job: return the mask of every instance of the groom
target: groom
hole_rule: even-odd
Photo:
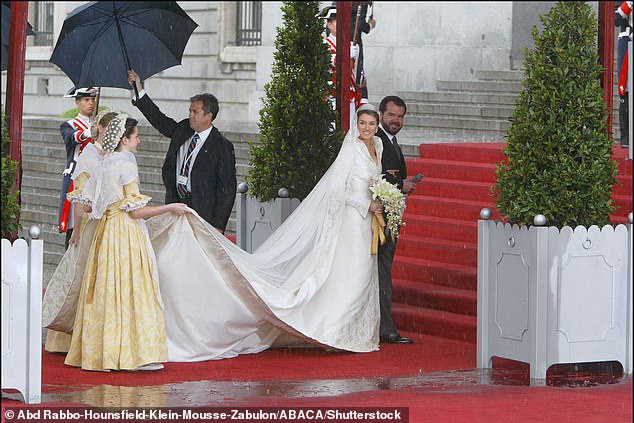
[[[386,96],[379,105],[380,123],[377,135],[383,142],[383,152],[381,164],[387,181],[398,186],[404,194],[411,193],[416,187],[416,183],[407,179],[407,172],[405,159],[396,139],[396,135],[402,127],[407,109],[405,102],[397,96]],[[400,336],[391,315],[392,295],[392,279],[391,272],[396,246],[396,240],[392,241],[388,236],[384,245],[379,244],[378,257],[380,316],[380,342],[396,344],[409,344],[414,343],[412,339]]]
[[[128,75],[129,84],[136,84],[139,97],[135,104],[154,128],[171,140],[162,169],[162,177],[166,189],[165,203],[183,202],[193,209],[205,220],[224,234],[235,200],[237,184],[234,145],[224,137],[212,123],[220,110],[216,97],[207,93],[196,95],[190,99],[189,118],[178,122],[162,113],[142,88],[140,77],[134,70],[129,70]]]

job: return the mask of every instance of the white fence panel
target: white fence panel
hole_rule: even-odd
[[[2,374],[1,379],[2,389],[17,389],[23,396],[26,403],[41,403],[41,395],[42,330],[41,325],[43,256],[43,241],[35,239],[30,241],[30,245],[23,239],[16,240],[12,245],[8,239],[2,239],[1,265],[2,281]],[[39,233],[32,228],[31,233]]]

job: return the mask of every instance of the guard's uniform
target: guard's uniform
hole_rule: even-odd
[[[60,125],[60,130],[66,149],[66,166],[63,172],[63,177],[60,195],[59,218],[59,231],[67,233],[67,238],[69,238],[70,230],[74,227],[73,214],[73,205],[66,199],[66,194],[73,190],[72,175],[77,162],[78,157],[85,146],[92,141],[90,128],[91,124],[91,117],[78,114],[75,118],[67,120]],[[75,89],[74,87],[64,96],[77,98],[86,97],[95,97],[97,90],[92,88],[84,89],[85,88]]]
[[[333,97],[337,96],[336,95],[336,64],[336,37],[330,34],[325,40],[331,52],[331,67],[332,81]],[[351,73],[350,78],[350,85],[349,100],[354,106],[353,113],[358,108],[361,103],[360,93],[357,93],[357,87],[353,76]]]
[[[615,23],[619,23],[621,31],[618,36],[618,56],[617,65],[618,79],[617,90],[620,97],[619,100],[620,140],[621,146],[625,147],[629,146],[629,127],[628,104],[628,98],[631,85],[631,81],[628,79],[629,55],[627,48],[628,42],[631,38],[632,28],[632,1],[623,1],[615,13]]]

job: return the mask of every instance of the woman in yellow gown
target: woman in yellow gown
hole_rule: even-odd
[[[85,268],[70,347],[65,363],[87,370],[155,370],[163,367],[161,363],[167,361],[167,347],[162,305],[159,291],[157,266],[145,224],[144,219],[169,212],[182,215],[188,212],[187,206],[181,202],[158,206],[146,206],[151,198],[139,192],[139,180],[137,163],[134,155],[139,144],[137,121],[119,113],[106,128],[102,143],[106,154],[101,166],[101,174],[88,180],[84,190],[93,194],[90,210],[99,221],[97,225]]]
[[[71,335],[82,278],[87,256],[90,248],[96,225],[96,220],[89,214],[85,214],[82,204],[89,203],[88,194],[83,192],[87,182],[95,173],[100,165],[103,158],[102,140],[105,129],[117,113],[110,110],[104,110],[98,114],[91,128],[94,143],[88,143],[79,156],[73,176],[75,190],[67,194],[67,198],[74,204],[74,215],[75,229],[69,241],[69,248],[65,253],[47,286],[43,300],[43,325],[48,328],[45,345],[45,350],[51,352],[68,352],[70,345]]]

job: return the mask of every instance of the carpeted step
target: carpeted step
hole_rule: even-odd
[[[397,328],[401,330],[432,335],[467,342],[476,343],[477,331],[477,320],[476,316],[458,314],[440,310],[436,310],[412,306],[398,303],[399,304],[393,304],[392,313]]]
[[[420,236],[410,233],[399,237],[397,245],[397,255],[405,257],[424,257],[427,259],[439,262],[446,262],[455,264],[470,265],[477,265],[477,243],[470,242],[445,240],[431,236]]]
[[[497,163],[506,158],[501,149],[505,146],[505,143],[446,143],[444,144],[421,144],[419,148],[421,158],[432,159],[451,160],[472,162],[493,163]]]
[[[632,195],[614,194],[613,193],[612,198],[615,206],[619,207],[616,214],[619,215],[624,214],[621,212],[626,211],[628,214],[632,209]]]
[[[407,257],[396,255],[392,267],[392,277],[395,279],[401,279],[434,284],[468,290],[477,290],[477,265],[471,266],[430,260],[426,258],[416,257]]]
[[[404,217],[405,225],[401,231],[402,236],[411,233],[423,236],[434,236],[439,239],[450,240],[458,240],[477,243],[477,221],[467,221],[436,216],[429,216],[410,213],[406,209]]]
[[[413,196],[407,199],[407,210],[409,213],[465,220],[466,221],[477,221],[480,217],[480,212],[483,207],[491,208],[493,212],[493,219],[499,218],[499,214],[495,208],[495,203],[491,200],[484,199],[480,201],[446,198],[441,198],[426,196]]]
[[[614,158],[617,160],[618,164],[618,174],[624,176],[629,177],[631,178],[633,173],[632,172],[632,160],[615,156]]]
[[[426,177],[418,183],[417,188],[409,197],[421,195],[445,198],[449,198],[471,200],[478,200],[490,197],[490,191],[493,183],[467,180],[469,181],[463,181],[454,179]]]
[[[632,175],[622,175],[618,174],[617,177],[617,183],[613,186],[613,190],[614,194],[632,195]]]
[[[619,162],[619,173],[626,175],[632,175],[632,160],[629,159],[629,149],[625,149],[621,147],[619,143],[613,143],[613,153],[612,158]]]
[[[454,313],[477,316],[477,292],[473,290],[466,290],[413,281],[397,279],[393,281],[393,301],[399,303],[420,307],[428,308],[447,311]]]
[[[426,177],[439,178],[444,178],[458,180],[466,180],[496,183],[496,163],[484,163],[461,161],[437,159],[413,158],[407,161],[408,171],[408,175],[412,176],[422,172]]]
[[[477,222],[482,208],[487,207],[493,210],[492,219],[501,219],[489,190],[496,182],[496,165],[505,158],[502,150],[506,143],[441,143],[437,144],[421,144],[419,148],[421,158],[407,158],[408,174],[424,173],[425,177],[419,184],[417,190],[408,197],[404,220],[406,224],[401,233],[392,270],[394,284],[393,313],[399,329],[476,343],[477,285]],[[616,146],[613,156],[618,162],[618,182],[614,187],[613,200],[620,209],[610,218],[614,224],[627,223],[627,214],[632,210],[632,161],[627,158],[627,150]]]

